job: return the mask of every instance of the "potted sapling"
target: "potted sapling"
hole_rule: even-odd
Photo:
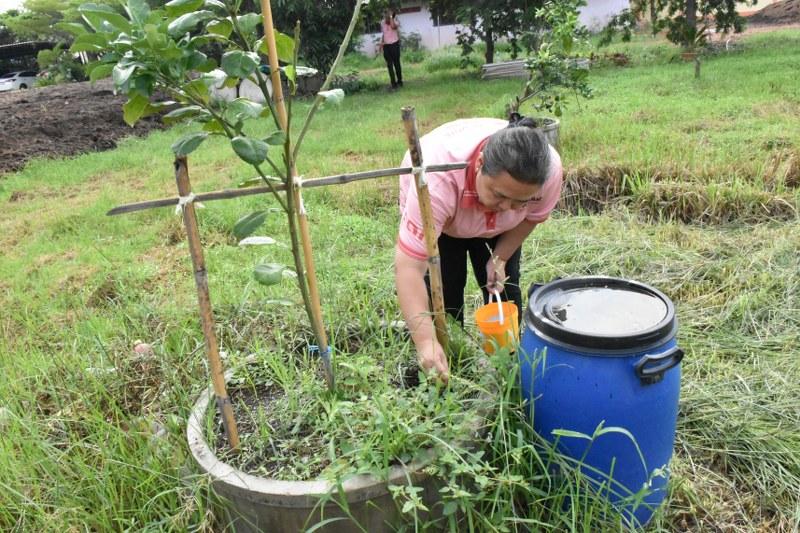
[[[560,123],[559,119],[568,105],[570,97],[589,98],[593,95],[588,82],[589,59],[576,56],[575,52],[579,45],[586,40],[586,30],[578,22],[579,7],[585,3],[581,0],[570,0],[563,2],[548,2],[537,11],[537,17],[544,20],[549,29],[537,51],[527,60],[526,64],[529,74],[520,94],[509,103],[506,110],[510,119],[518,117],[524,105],[528,102],[535,113],[532,118],[550,144],[557,147],[558,143]]]
[[[167,123],[187,122],[196,126],[172,145],[179,174],[187,174],[187,157],[211,138],[221,139],[254,172],[257,184],[268,190],[269,205],[241,217],[232,230],[240,245],[267,245],[281,239],[258,234],[273,211],[284,214],[293,268],[271,260],[256,265],[252,277],[269,291],[292,295],[282,284],[294,282],[314,338],[296,338],[287,325],[293,308],[270,307],[274,327],[264,341],[243,347],[255,353],[227,375],[231,398],[216,396],[220,412],[234,412],[239,430],[236,444],[231,439],[227,419],[215,413],[211,389],[202,394],[193,408],[187,431],[190,450],[200,470],[223,501],[231,526],[237,531],[295,531],[311,528],[332,531],[390,531],[409,521],[422,525],[454,511],[426,470],[442,447],[474,446],[493,404],[496,379],[484,356],[467,337],[454,330],[449,346],[454,373],[446,387],[420,372],[406,335],[388,328],[364,328],[355,346],[329,341],[323,321],[307,212],[302,195],[303,180],[298,173],[300,147],[321,104],[341,102],[342,90],[328,90],[360,15],[361,3],[355,2],[350,24],[326,79],[298,128],[292,130],[294,85],[302,42],[299,22],[290,35],[274,31],[269,1],[264,0],[262,13],[239,13],[240,0],[173,0],[154,10],[145,0],[128,0],[122,12],[106,5],[86,4],[80,8],[85,25],[70,25],[75,37],[72,51],[90,52],[100,59],[90,67],[90,80],[111,76],[117,90],[127,95],[123,118],[130,124],[149,114],[170,109],[163,117]],[[260,98],[214,99],[211,88],[236,86],[246,79],[259,88]],[[282,95],[280,76],[288,80],[289,94]],[[183,191],[178,206],[194,201]],[[261,66],[264,56],[269,57],[269,77]],[[223,50],[218,60],[207,52],[212,49]],[[169,102],[155,102],[155,94],[168,96]]]

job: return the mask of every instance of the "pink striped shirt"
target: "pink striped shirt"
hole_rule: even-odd
[[[437,237],[442,233],[458,238],[493,237],[512,229],[525,220],[540,223],[546,220],[557,203],[561,192],[563,170],[559,154],[550,146],[550,174],[541,190],[541,194],[520,208],[497,212],[488,210],[479,202],[475,184],[475,160],[489,136],[508,125],[506,120],[481,118],[459,120],[442,125],[420,139],[424,164],[429,165],[467,161],[471,164],[464,170],[426,173]],[[413,174],[400,175],[400,200],[401,220],[397,244],[402,251],[412,257],[424,260],[427,256],[417,195]],[[410,157],[408,151],[403,160],[402,166],[411,166]]]

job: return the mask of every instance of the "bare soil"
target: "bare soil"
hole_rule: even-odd
[[[764,24],[768,25],[781,24],[795,24],[800,23],[800,0],[782,0],[766,6],[749,17],[749,22],[753,24]]]
[[[84,82],[0,93],[0,175],[21,169],[29,159],[40,157],[63,157],[87,152],[107,150],[116,147],[118,140],[131,135],[143,135],[154,129],[163,127],[158,116],[146,117],[132,128],[123,121],[122,107],[126,100],[124,95],[114,95],[110,79],[94,83]]]

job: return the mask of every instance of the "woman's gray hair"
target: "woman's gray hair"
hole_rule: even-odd
[[[483,161],[482,172],[493,177],[504,171],[520,182],[533,185],[544,185],[550,173],[550,154],[549,145],[540,130],[529,127],[528,122],[524,120],[519,122],[513,123],[491,135],[483,150]]]

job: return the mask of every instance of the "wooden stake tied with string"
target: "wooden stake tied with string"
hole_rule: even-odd
[[[428,265],[433,313],[433,319],[437,338],[443,349],[447,349],[449,338],[446,323],[441,272],[441,265],[428,185],[425,179],[425,172],[418,132],[415,111],[414,107],[403,107],[402,116],[408,145],[413,167],[414,180],[418,198],[428,258]]]
[[[239,435],[230,400],[227,393],[225,379],[216,336],[208,285],[208,280],[202,246],[200,239],[191,185],[189,178],[187,160],[185,156],[177,156],[175,160],[175,177],[180,198],[179,205],[186,229],[188,243],[192,261],[200,311],[201,324],[205,341],[205,349],[217,404],[229,445],[235,450],[239,448]]]
[[[330,349],[323,321],[316,273],[307,215],[304,205],[301,190],[301,184],[296,181],[298,177],[294,162],[291,159],[287,187],[293,196],[300,233],[306,277],[311,307],[311,314],[312,328],[318,343],[318,347],[324,367],[327,384],[331,391],[335,386]],[[288,118],[285,106],[279,66],[270,0],[261,0],[262,13],[264,24],[264,36],[267,44],[272,86],[272,96],[281,129],[288,135]],[[304,275],[301,271],[297,275]],[[286,155],[291,157],[290,153]]]

